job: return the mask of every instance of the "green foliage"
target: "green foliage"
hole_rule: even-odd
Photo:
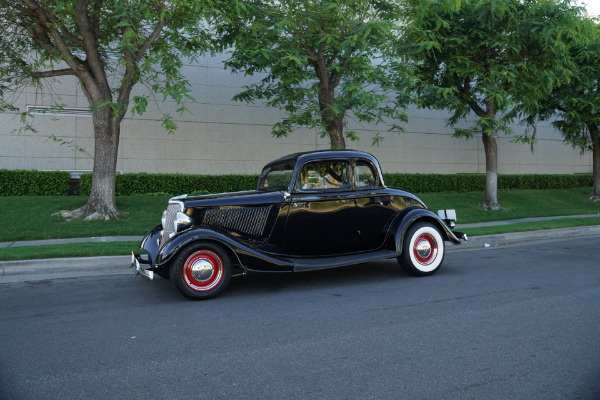
[[[499,198],[505,208],[499,212],[492,212],[479,207],[482,192],[448,193],[418,193],[419,196],[431,210],[446,209],[444,208],[456,209],[459,224],[517,219],[523,218],[595,214],[600,214],[600,204],[591,202],[588,199],[593,190],[589,187],[582,188],[531,190],[499,190]]]
[[[57,0],[45,1],[35,7],[25,7],[19,2],[0,0],[2,7],[0,18],[1,25],[13,27],[0,33],[0,105],[10,104],[4,99],[21,85],[40,85],[44,78],[69,75],[77,77],[82,85],[89,86],[92,78],[102,85],[107,85],[106,77],[116,77],[114,93],[105,94],[103,100],[90,101],[90,107],[94,112],[107,107],[115,117],[121,118],[129,106],[131,86],[144,81],[151,90],[179,103],[189,97],[189,83],[181,73],[182,59],[194,60],[198,54],[208,50],[210,41],[205,24],[199,23],[212,9],[221,7],[220,1],[179,0],[150,2],[137,0],[125,1],[93,1],[77,3]],[[147,109],[149,95],[138,95],[131,98],[133,114],[141,114]],[[173,126],[166,126],[169,131]]]
[[[499,210],[495,180],[498,172],[498,156],[495,135],[500,132],[512,134],[510,125],[517,117],[530,121],[556,86],[569,82],[572,76],[572,63],[568,55],[569,48],[579,37],[580,8],[573,6],[571,0],[434,0],[407,0],[408,17],[405,32],[398,46],[401,68],[408,58],[414,67],[416,82],[417,106],[446,110],[451,114],[447,124],[455,129],[455,136],[469,138],[481,133],[486,157],[486,170],[489,174],[482,206]],[[474,115],[474,122],[466,120]]]
[[[544,104],[537,117],[541,119],[548,119],[554,116],[558,117],[552,123],[563,135],[565,142],[583,151],[592,150],[593,142],[591,134],[598,135],[600,124],[600,73],[600,24],[590,19],[582,19],[580,25],[580,38],[569,50],[569,56],[573,62],[572,79],[554,88],[552,94]]]
[[[184,101],[190,98],[190,83],[181,72],[184,62],[195,62],[199,54],[209,51],[212,35],[207,22],[209,12],[225,7],[229,2],[218,0],[100,0],[78,1],[54,0],[24,1],[0,0],[0,26],[9,28],[0,30],[0,111],[15,109],[10,103],[19,98],[13,94],[21,92],[25,86],[43,87],[47,78],[64,78],[66,83],[69,79],[78,82],[92,112],[96,154],[103,154],[94,158],[94,172],[99,182],[115,174],[120,125],[130,106],[134,115],[147,111],[149,99],[156,93],[176,103],[180,114],[186,111]],[[87,205],[79,211],[90,215],[110,217],[117,214],[113,187],[95,185]],[[168,133],[173,133],[177,127],[171,115],[164,115],[160,123]],[[140,82],[154,93],[133,95],[133,88]],[[47,90],[50,95],[55,91]]]
[[[0,208],[9,212],[0,213],[0,241],[87,237],[142,235],[152,227],[160,223],[161,214],[165,209],[170,196],[158,196],[134,195],[116,198],[117,206],[124,212],[119,217],[108,221],[104,220],[86,221],[82,218],[66,219],[57,214],[62,210],[78,208],[85,204],[86,198],[82,196],[22,196],[0,197]]]
[[[116,195],[121,196],[126,196],[134,194],[170,194],[168,195],[219,193],[252,190],[256,189],[259,177],[258,175],[202,175],[180,174],[163,174],[129,173],[116,176]],[[91,188],[91,174],[85,174],[81,176],[80,185],[80,191],[82,195],[88,195]]]
[[[454,127],[472,113],[476,115],[476,133],[494,134],[500,131],[511,133],[509,125],[518,115],[525,116],[535,114],[544,100],[556,86],[570,80],[572,64],[566,55],[570,45],[578,36],[579,8],[572,6],[568,0],[528,1],[514,0],[409,0],[409,18],[400,50],[412,58],[418,80],[418,103],[421,107],[445,109],[452,113],[448,124]],[[474,131],[470,129],[456,129],[457,136],[471,137]]]
[[[432,174],[404,174],[384,173],[384,181],[387,186],[399,188],[415,193],[444,192],[468,192],[480,190],[485,183],[485,175],[479,174],[446,175]]]
[[[256,189],[259,175],[196,175],[174,174],[141,174],[125,174],[116,176],[117,195],[124,196],[135,194],[167,194],[171,195],[213,193],[223,193]],[[384,173],[384,180],[387,186],[400,188],[414,193],[445,192],[471,192],[479,190],[485,182],[485,175],[481,174],[406,174]],[[563,189],[579,187],[591,187],[593,179],[590,174],[582,175],[500,175],[499,180],[499,189]],[[81,177],[80,188],[82,195],[88,195],[91,185],[91,174],[86,174]]]
[[[344,147],[342,121],[347,114],[359,121],[383,122],[385,118],[406,121],[406,114],[395,106],[385,90],[391,88],[386,60],[390,54],[390,49],[398,30],[397,22],[400,10],[394,0],[311,0],[300,2],[296,0],[277,0],[259,1],[237,1],[231,13],[223,15],[217,28],[224,45],[229,44],[234,46],[226,66],[234,71],[242,71],[246,74],[267,73],[266,77],[257,83],[246,86],[244,91],[234,96],[235,100],[250,102],[265,100],[268,106],[282,109],[288,113],[288,119],[274,125],[272,132],[275,137],[286,136],[299,126],[321,129],[323,136],[329,135],[333,146]],[[344,133],[349,140],[358,140],[356,133],[351,131]]]
[[[0,172],[0,196],[30,196],[53,195],[66,195],[69,188],[70,173],[63,171],[47,171],[25,170],[10,170],[2,169]]]
[[[0,213],[0,242],[62,238],[142,235],[160,222],[161,214],[166,208],[169,196],[132,195],[116,197],[118,206],[123,212],[118,219],[95,221],[84,221],[80,218],[69,221],[53,214],[61,210],[77,208],[85,203],[83,196],[28,196],[0,197],[0,209],[10,211]],[[482,192],[456,193],[417,193],[431,210],[453,208],[457,210],[458,224],[532,217],[597,214],[600,212],[600,204],[587,201],[591,192],[591,188],[576,188],[578,189],[500,191],[499,196],[509,209],[501,212],[491,212],[482,210],[478,205]],[[28,256],[23,254],[23,258],[32,258],[30,255],[44,252],[39,246],[29,248]],[[0,253],[20,252],[16,246],[13,250],[4,249]],[[118,244],[112,243],[105,246],[114,248]],[[125,248],[122,254],[128,254]],[[80,252],[80,256],[87,255]]]
[[[154,196],[172,196],[181,194],[198,195],[212,193],[224,193],[256,189],[259,175],[209,175],[129,173],[116,176],[116,191],[118,196],[127,196],[137,194],[144,194]],[[0,170],[0,196],[65,196],[69,188],[70,174],[64,171]],[[453,192],[457,193],[478,191],[485,182],[485,174],[410,174],[384,173],[384,180],[387,186],[400,188],[415,193]],[[590,173],[580,175],[499,175],[499,189],[521,190],[526,189],[563,189],[593,186],[593,177]],[[92,174],[83,174],[80,179],[80,191],[82,195],[90,195]]]

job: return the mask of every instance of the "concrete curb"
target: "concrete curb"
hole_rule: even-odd
[[[7,283],[93,276],[135,274],[134,270],[129,267],[131,260],[131,256],[108,256],[102,257],[67,258],[0,262],[0,284]],[[456,246],[450,245],[446,248],[449,252],[490,248],[509,245],[516,245],[538,241],[566,239],[583,236],[600,236],[600,225],[593,226],[512,233],[497,235],[476,236]]]

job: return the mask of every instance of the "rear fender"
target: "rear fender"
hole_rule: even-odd
[[[398,216],[392,225],[391,231],[393,234],[392,238],[393,242],[392,245],[398,255],[401,254],[405,236],[410,226],[417,222],[427,222],[431,223],[439,229],[443,239],[456,244],[460,243],[459,239],[439,217],[438,215],[427,209],[421,208],[416,208],[410,210],[403,214]]]

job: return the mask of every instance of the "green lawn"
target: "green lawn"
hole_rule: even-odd
[[[59,216],[51,215],[62,210],[68,210],[75,209],[85,204],[87,198],[79,196],[35,196],[13,197],[0,197],[0,208],[2,212],[0,216],[0,242],[62,238],[135,235],[142,235],[151,228],[160,223],[162,213],[166,208],[169,196],[132,195],[117,198],[117,206],[123,213],[119,219],[107,221],[85,221],[81,218],[69,221]]]
[[[118,220],[85,222],[81,219],[66,221],[62,217],[51,215],[61,210],[77,208],[85,203],[86,198],[77,196],[67,197],[0,197],[0,227],[0,242],[62,238],[135,235],[140,237],[159,222],[170,196],[132,195],[117,198],[117,206],[124,213]],[[505,209],[501,211],[484,211],[477,205],[483,196],[483,192],[463,193],[427,193],[418,195],[432,211],[449,207],[457,210],[458,224],[504,220],[534,217],[600,214],[600,203],[593,203],[588,200],[592,193],[591,187],[560,190],[543,190],[499,191],[499,201]],[[106,255],[125,255],[138,248],[138,242],[93,243],[0,248],[0,260],[8,260]],[[461,229],[471,236],[522,231],[600,224],[600,217],[522,223],[490,227]]]
[[[483,196],[483,192],[455,193],[451,194],[443,193],[427,193],[418,195],[432,211],[445,208],[456,209],[457,213],[458,224],[516,219],[522,218],[595,214],[600,213],[600,203],[595,203],[588,200],[593,193],[593,188],[576,188],[574,189],[537,190],[502,190],[498,191],[499,203],[506,209],[502,211],[486,211],[479,207],[479,203]]]

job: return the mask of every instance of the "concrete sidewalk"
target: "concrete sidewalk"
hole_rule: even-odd
[[[0,284],[18,282],[47,280],[63,278],[69,278],[123,274],[135,274],[134,270],[130,268],[131,256],[108,256],[103,257],[69,258],[0,262]],[[600,225],[583,227],[569,228],[480,236],[473,237],[459,245],[448,245],[447,252],[492,248],[500,246],[513,245],[536,241],[560,240],[584,236],[600,236]],[[134,237],[125,237],[129,240],[135,240],[140,238]]]
[[[596,214],[576,215],[565,216],[545,217],[537,217],[518,219],[507,220],[487,222],[474,223],[466,224],[457,224],[457,228],[458,230],[466,228],[470,228],[492,226],[508,225],[512,224],[553,220],[560,219],[587,218],[600,217],[600,213]]]

